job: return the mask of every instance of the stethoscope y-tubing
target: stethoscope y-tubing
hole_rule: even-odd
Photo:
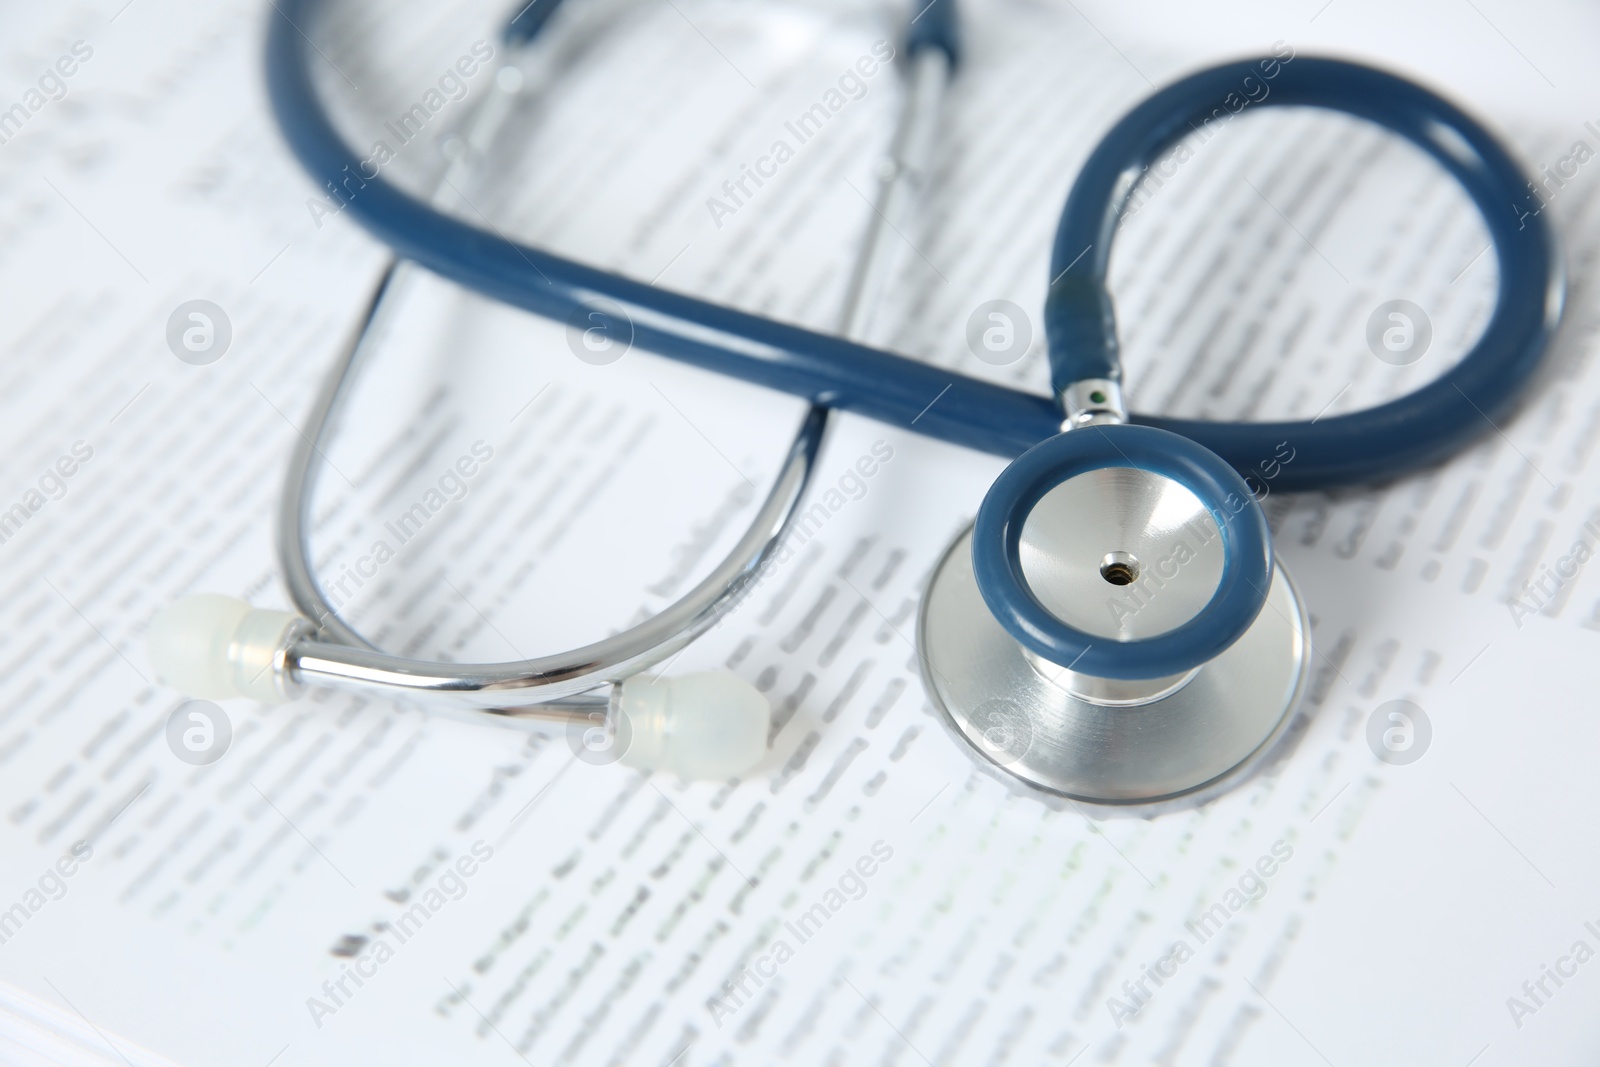
[[[278,0],[271,14],[267,49],[269,98],[287,141],[309,173],[330,187],[347,191],[346,209],[397,254],[479,293],[560,321],[603,299],[616,302],[631,321],[634,345],[653,352],[806,399],[990,453],[1011,457],[1058,431],[1060,418],[1051,400],[973,379],[850,341],[706,302],[560,257],[443,215],[378,176],[368,177],[321,107],[312,83],[305,40],[297,26],[309,27],[314,0]]]
[[[396,253],[479,293],[560,321],[608,299],[622,306],[640,348],[823,404],[981,451],[1011,457],[1060,431],[1062,416],[1053,400],[960,375],[857,343],[699,300],[575,262],[446,216],[362,168],[362,160],[344,143],[315,95],[304,28],[313,23],[315,0],[277,0],[268,19],[268,99],[291,148],[310,173],[338,193],[355,218]],[[1272,100],[1338,107],[1383,123],[1423,145],[1461,180],[1486,217],[1500,263],[1501,299],[1487,330],[1459,367],[1411,396],[1364,412],[1320,421],[1227,424],[1134,415],[1132,421],[1174,430],[1209,448],[1242,472],[1271,457],[1280,441],[1291,440],[1297,458],[1280,469],[1273,487],[1299,491],[1390,478],[1441,458],[1491,427],[1530,376],[1560,309],[1560,281],[1551,238],[1539,215],[1512,225],[1526,196],[1520,171],[1475,122],[1429,92],[1376,71],[1302,57],[1282,69]],[[1110,241],[1126,179],[1210,111],[1254,65],[1240,64],[1206,71],[1156,94],[1119,123],[1078,181],[1063,217],[1054,255],[1060,265],[1091,244],[1087,260],[1052,287],[1046,318],[1054,378],[1117,377],[1115,326],[1104,284]]]
[[[1379,124],[1423,149],[1460,183],[1479,209],[1499,263],[1498,299],[1489,322],[1470,351],[1438,379],[1397,400],[1354,413],[1304,422],[1218,423],[1140,415],[1132,420],[1170,430],[1206,445],[1244,473],[1274,456],[1277,443],[1288,440],[1296,457],[1275,486],[1305,488],[1382,479],[1441,460],[1484,432],[1508,412],[1535,370],[1559,317],[1563,288],[1559,257],[1545,219],[1529,212],[1524,173],[1490,133],[1461,110],[1416,84],[1377,70],[1339,61],[1297,57],[1289,62],[1259,61],[1230,64],[1197,73],[1155,93],[1116,124],[1091,154],[1072,189],[1055,238],[1045,324],[1053,383],[1057,390],[1082,379],[1122,377],[1115,316],[1107,281],[1113,234],[1138,177],[1185,137],[1246,107],[1242,102],[1264,92],[1256,106],[1310,106],[1341,111]]]

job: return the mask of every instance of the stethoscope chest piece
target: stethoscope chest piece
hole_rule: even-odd
[[[918,645],[924,682],[940,717],[982,766],[1008,781],[1049,797],[1107,805],[1143,805],[1208,796],[1235,783],[1270,750],[1291,719],[1307,674],[1309,625],[1299,594],[1271,554],[1259,506],[1234,473],[1207,451],[1165,432],[1131,425],[1081,428],[1037,446],[997,479],[974,526],[962,533],[937,565],[920,607]]]

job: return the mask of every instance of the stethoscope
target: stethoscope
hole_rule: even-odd
[[[1073,184],[1055,237],[1044,317],[1053,396],[1038,396],[950,372],[858,343],[866,305],[886,271],[885,234],[925,172],[940,95],[961,57],[953,0],[935,0],[911,21],[902,52],[908,87],[874,212],[836,337],[677,294],[516,243],[445,213],[471,165],[485,154],[518,99],[554,72],[546,50],[530,48],[559,2],[541,0],[518,11],[504,33],[509,58],[459,135],[439,194],[425,204],[369,171],[336,131],[314,92],[305,36],[315,0],[277,0],[266,47],[270,102],[291,148],[316,180],[351,192],[347,208],[400,258],[381,281],[360,334],[329,374],[292,461],[280,515],[278,550],[296,613],[258,610],[232,598],[200,594],[163,609],[150,625],[151,654],[162,680],[194,697],[287,701],[313,685],[379,690],[538,729],[580,731],[614,746],[632,766],[712,779],[741,775],[766,753],[769,712],[762,694],[732,675],[644,676],[732,611],[773,558],[806,497],[831,410],[843,410],[1013,460],[989,488],[973,524],[945,551],[922,598],[916,639],[925,688],[942,721],[988,771],[1047,800],[1153,808],[1215,795],[1258,767],[1291,723],[1312,659],[1307,610],[1278,560],[1250,476],[1279,490],[1313,490],[1394,478],[1448,458],[1509,413],[1536,370],[1560,314],[1564,276],[1545,219],[1526,210],[1529,186],[1514,160],[1482,126],[1439,96],[1396,76],[1347,62],[1303,57],[1226,63],[1183,78],[1140,103],[1103,137]],[[526,661],[470,665],[388,656],[350,627],[323,595],[310,563],[308,522],[318,464],[372,341],[406,276],[408,262],[488,296],[560,321],[578,317],[630,335],[636,346],[811,401],[774,484],[738,543],[702,581],[654,618],[588,646]],[[1191,131],[1270,81],[1258,103],[1323,107],[1375,122],[1419,146],[1456,178],[1480,210],[1499,261],[1499,299],[1478,341],[1454,367],[1410,395],[1355,413],[1295,422],[1217,423],[1128,414],[1121,398],[1118,336],[1107,274],[1117,221],[1148,167]]]

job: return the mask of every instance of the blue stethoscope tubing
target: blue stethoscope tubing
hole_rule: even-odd
[[[1279,67],[1264,104],[1334,109],[1376,123],[1423,149],[1462,185],[1480,212],[1499,262],[1498,294],[1492,317],[1471,350],[1438,379],[1398,399],[1354,413],[1310,421],[1223,423],[1134,415],[1133,421],[1170,430],[1205,445],[1243,473],[1270,459],[1278,442],[1289,440],[1297,456],[1275,484],[1291,491],[1384,480],[1442,460],[1488,430],[1510,410],[1536,370],[1560,317],[1565,281],[1555,242],[1542,218],[1528,215],[1528,179],[1491,133],[1458,108],[1424,88],[1394,75],[1342,61],[1305,57]],[[1250,82],[1263,84],[1256,62],[1239,62],[1203,70],[1153,94],[1115,125],[1084,164],[1070,194],[1054,241],[1045,326],[1053,384],[1057,389],[1086,378],[1120,379],[1119,346],[1107,278],[1112,238],[1135,175],[1211,116],[1218,103]]]
[[[978,380],[861,344],[682,295],[552,254],[447,216],[376,175],[368,176],[317,99],[303,27],[312,26],[317,0],[276,0],[268,19],[267,76],[270,103],[289,146],[315,180],[335,188],[359,174],[359,190],[346,204],[360,223],[399,255],[480,294],[561,321],[602,299],[616,302],[632,322],[634,343],[648,351],[959,445],[1012,458],[1061,431],[1062,415],[1053,399]],[[1130,421],[1187,436],[1244,473],[1273,456],[1279,442],[1291,441],[1296,459],[1279,470],[1272,487],[1293,492],[1386,480],[1437,462],[1489,430],[1510,411],[1533,375],[1559,318],[1564,285],[1554,239],[1543,216],[1528,213],[1528,180],[1495,138],[1466,113],[1421,86],[1376,70],[1337,60],[1301,57],[1281,67],[1263,104],[1312,106],[1341,111],[1378,123],[1422,148],[1456,178],[1481,212],[1499,264],[1498,300],[1489,322],[1471,350],[1436,380],[1399,399],[1357,412],[1309,421],[1225,423],[1132,413]],[[1044,321],[1054,387],[1089,378],[1121,379],[1115,319],[1107,277],[1113,233],[1137,177],[1259,70],[1253,61],[1226,63],[1186,77],[1149,97],[1113,126],[1087,161],[1072,188],[1056,235]],[[938,47],[957,57],[952,0],[940,0],[913,26],[907,49]],[[542,1],[510,25],[510,38],[531,37],[556,5]]]

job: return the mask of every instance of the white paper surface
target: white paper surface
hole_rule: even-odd
[[[1540,388],[1521,413],[1443,469],[1382,487],[1266,501],[1280,554],[1310,605],[1318,651],[1303,735],[1271,773],[1207,807],[1146,822],[1051,811],[977,773],[930,714],[910,643],[921,584],[1003,463],[855,418],[837,418],[816,489],[830,516],[739,611],[672,666],[732,669],[768,693],[775,715],[770,757],[742,783],[693,785],[575,761],[568,742],[440,720],[382,699],[321,692],[282,707],[227,703],[234,739],[220,763],[192,768],[169,751],[164,727],[183,697],[153,684],[142,636],[156,609],[188,591],[222,591],[283,607],[271,541],[281,474],[323,370],[356,322],[385,255],[346,215],[320,218],[264,107],[259,4],[136,2],[7,12],[5,104],[82,41],[93,54],[0,150],[4,334],[0,506],[44,499],[0,546],[0,907],[25,910],[0,947],[9,1056],[187,1063],[1097,1063],[1592,1063],[1600,964],[1573,962],[1576,941],[1600,951],[1600,867],[1587,843],[1595,819],[1593,686],[1600,578],[1582,567],[1529,615],[1509,605],[1583,540],[1596,511],[1595,176],[1585,164],[1552,204],[1574,277],[1567,318]],[[347,614],[389,650],[463,660],[535,656],[598,638],[671,602],[733,541],[784,451],[799,403],[633,352],[607,367],[574,359],[564,329],[422,279],[328,458],[315,532],[319,568],[337,582],[430,490],[452,498],[375,573],[339,594]],[[1248,115],[1190,158],[1122,230],[1114,270],[1134,407],[1210,417],[1312,416],[1364,406],[1436,375],[1486,321],[1497,270],[1470,207],[1427,163],[1352,123],[1279,113]],[[566,77],[560,97],[518,121],[502,170],[472,202],[506,232],[671,287],[826,330],[834,321],[899,93],[884,70],[719,228],[705,203],[904,17],[887,8],[630,5]],[[953,369],[1043,389],[1042,347],[999,369],[967,351],[966,318],[985,299],[1041,304],[1049,241],[1065,190],[1100,132],[1157,78],[1281,40],[1309,53],[1341,9],[1219,30],[1226,50],[1158,30],[1135,40],[1096,10],[993,2],[971,12],[971,54],[949,97],[948,142],[874,333],[884,345]],[[325,54],[324,86],[352,140],[365,145],[494,31],[499,10],[341,4],[309,34]],[[1568,155],[1600,97],[1480,99],[1481,85],[1445,83],[1489,115],[1534,170]],[[1427,308],[1435,340],[1418,364],[1393,369],[1365,349],[1369,311],[1398,296]],[[173,308],[211,299],[232,322],[230,350],[208,367],[179,362],[165,340]],[[1368,717],[1402,698],[1426,709],[1433,738],[1417,762],[1392,767],[1368,749]],[[1557,13],[1515,35],[1565,85],[1583,83],[1529,38],[1562,36]],[[1436,24],[1501,77],[1506,42]],[[421,138],[388,171],[419,188],[438,158]],[[58,879],[48,872],[80,840],[93,852]],[[1163,985],[1145,973],[1186,947]],[[473,476],[443,481],[464,455],[479,459]]]

